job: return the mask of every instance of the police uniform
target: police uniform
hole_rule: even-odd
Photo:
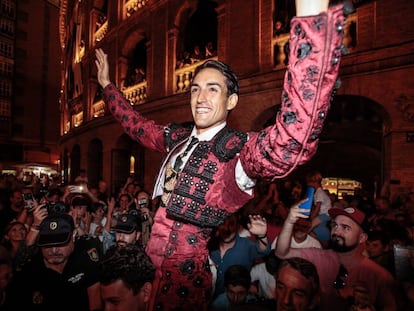
[[[44,311],[53,310],[66,310],[89,311],[89,307],[88,288],[98,282],[98,264],[100,252],[98,245],[91,243],[94,241],[86,237],[78,238],[75,243],[73,251],[69,256],[61,274],[60,273],[46,266],[45,261],[41,252],[39,252],[24,266],[22,270],[16,273],[7,290],[6,299],[4,306],[4,310],[20,310],[31,311],[40,310]],[[49,214],[42,222],[39,229],[39,235],[37,243],[39,247],[61,247],[70,243],[73,236],[74,225],[72,216],[64,213],[56,213],[54,214]]]
[[[97,249],[93,248],[87,249],[78,246],[78,244],[85,244],[84,241],[78,241],[75,245],[75,250],[69,258],[62,274],[50,269],[45,266],[42,255],[39,253],[24,267],[22,271],[16,273],[7,293],[7,297],[5,306],[5,310],[40,310],[44,311],[51,310],[66,310],[89,311],[89,304],[87,292],[88,287],[98,282],[98,264],[99,257]]]

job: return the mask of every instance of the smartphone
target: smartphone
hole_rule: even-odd
[[[147,199],[143,198],[145,199],[142,199],[138,200],[138,205],[141,206],[145,206],[147,203]]]
[[[28,192],[27,193],[23,193],[24,204],[25,208],[29,211],[32,211],[35,207],[35,199],[32,193]]]
[[[307,198],[307,201],[304,202],[299,205],[299,208],[303,209],[307,209],[307,211],[302,214],[309,216],[310,216],[310,214],[312,206],[315,189],[314,187],[308,186],[306,190],[306,194],[305,198]]]
[[[70,193],[80,193],[84,192],[85,187],[82,185],[71,185],[69,186],[68,186]]]

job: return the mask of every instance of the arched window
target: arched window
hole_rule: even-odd
[[[68,150],[65,148],[63,153],[61,162],[62,164],[62,171],[61,173],[63,181],[65,184],[69,181],[70,172],[69,163]]]
[[[273,26],[273,36],[278,36],[285,33],[288,33],[291,19],[295,16],[296,12],[295,1],[287,0],[275,0],[274,3]]]
[[[112,182],[111,189],[112,193],[118,193],[120,189],[124,184],[128,176],[132,175],[138,180],[144,180],[144,149],[137,142],[133,141],[130,137],[125,134],[120,136],[116,144],[116,148],[111,151],[112,163],[111,168]]]
[[[79,145],[74,145],[72,149],[71,156],[71,163],[70,172],[70,176],[71,182],[74,182],[74,180],[79,174],[80,176],[81,166],[81,150]]]
[[[199,0],[195,9],[191,8],[187,9],[182,15],[180,21],[176,55],[177,55],[177,68],[196,63],[201,60],[212,57],[217,56],[217,33],[218,27],[216,7],[217,7],[217,2],[210,0]]]
[[[303,175],[308,170],[320,170],[323,176],[329,177],[329,183],[334,179],[339,180],[330,186],[336,189],[334,193],[350,193],[354,182],[362,182],[363,188],[374,194],[375,185],[378,181],[382,183],[384,178],[380,175],[383,170],[382,165],[386,159],[383,133],[385,129],[389,127],[389,116],[380,104],[366,97],[351,95],[336,95],[333,100],[322,131],[319,137],[317,153],[304,165],[297,168],[290,176],[294,177]],[[257,118],[255,127],[260,130],[260,126],[265,127],[274,124],[276,115],[281,105],[264,110]]]
[[[103,163],[103,146],[101,140],[95,139],[90,142],[88,150],[88,180],[90,185],[97,187],[99,181],[102,177]]]
[[[128,69],[124,84],[125,88],[142,82],[146,80],[147,55],[146,47],[147,41],[145,38],[137,43],[132,53],[129,58],[128,65]]]

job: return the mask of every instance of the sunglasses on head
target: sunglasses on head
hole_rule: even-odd
[[[339,268],[339,270],[335,280],[333,283],[333,287],[336,289],[341,289],[345,287],[346,285],[346,281],[348,274],[348,272],[346,268],[341,264]]]

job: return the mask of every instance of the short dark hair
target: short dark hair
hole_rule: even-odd
[[[109,285],[117,280],[121,279],[127,288],[131,289],[135,295],[140,291],[144,284],[148,282],[153,283],[155,276],[155,269],[149,257],[141,247],[137,245],[132,244],[124,247],[114,247],[109,249],[99,263],[100,270],[99,277],[99,281],[104,285]]]
[[[283,267],[289,266],[297,271],[307,279],[311,281],[313,290],[312,295],[318,294],[320,288],[319,277],[317,270],[314,264],[311,262],[302,258],[296,257],[287,258],[282,261],[277,272],[278,275]],[[277,281],[277,275],[276,279]]]
[[[274,251],[273,250],[270,254],[264,257],[265,263],[266,271],[272,275],[273,275],[276,273],[280,265],[282,260],[278,257],[276,256]]]
[[[379,240],[383,246],[387,246],[389,244],[390,240],[390,239],[386,231],[378,230],[374,230],[372,231],[368,231],[368,235],[367,239],[368,241],[372,241]]]
[[[227,96],[229,96],[233,94],[239,94],[239,86],[237,77],[227,64],[224,63],[217,60],[207,60],[196,68],[194,73],[193,80],[201,70],[208,68],[212,68],[217,70],[222,73],[225,77],[226,78]]]
[[[247,289],[250,287],[251,281],[250,271],[245,266],[241,265],[232,265],[225,271],[224,278],[224,284],[226,288],[229,285],[238,286],[242,286]]]
[[[129,204],[133,199],[130,194],[126,193],[123,193],[119,195],[118,200],[118,201],[123,197],[127,197],[128,201]],[[130,184],[132,184],[131,182]]]

